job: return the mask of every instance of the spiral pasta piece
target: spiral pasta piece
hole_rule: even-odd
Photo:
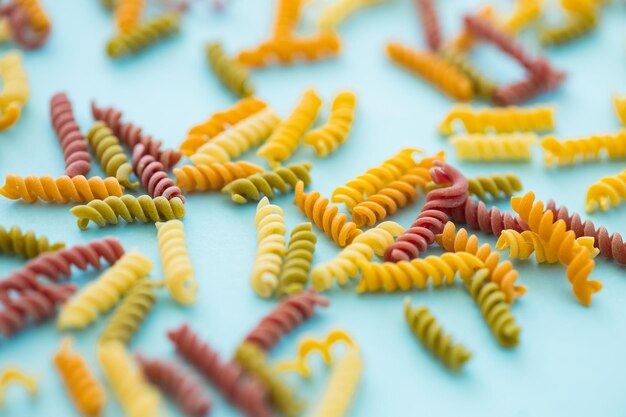
[[[507,348],[516,347],[519,343],[519,337],[520,329],[516,323],[514,316],[510,313],[510,307],[502,290],[494,282],[488,282],[488,278],[490,273],[489,269],[481,269],[475,273],[473,277],[465,283],[470,294],[480,309],[485,320],[496,340],[502,346]]]
[[[412,332],[422,345],[434,355],[439,360],[452,371],[459,372],[464,364],[471,358],[471,354],[463,345],[453,343],[452,337],[446,334],[441,326],[425,306],[412,308],[409,297],[405,301],[405,318]]]
[[[503,251],[509,249],[509,257],[513,259],[516,258],[523,260],[527,259],[534,253],[538,263],[548,263],[553,264],[559,262],[558,254],[549,246],[548,242],[544,240],[536,233],[528,230],[521,232],[513,230],[504,230],[500,236],[496,244],[496,249]],[[594,238],[583,236],[575,240],[582,246],[588,248],[592,257],[596,257],[600,250],[594,247]]]
[[[478,133],[482,134],[493,133],[538,132],[553,130],[555,126],[555,108],[551,106],[517,107],[491,108],[476,109],[466,105],[456,105],[449,112],[439,126],[439,132],[444,135],[450,135],[454,133],[454,125],[457,121],[462,124],[467,133]]]
[[[518,34],[533,24],[541,17],[543,10],[543,0],[517,0],[515,8],[511,15],[504,19],[499,25],[505,32],[512,34]]]
[[[87,134],[87,139],[95,153],[98,160],[104,171],[107,176],[117,178],[121,185],[127,188],[134,188],[138,187],[139,183],[130,181],[133,169],[129,161],[120,144],[119,140],[107,126],[103,122],[99,121],[93,125],[91,129]]]
[[[585,14],[593,13],[597,13],[598,6],[602,5],[604,2],[604,0],[561,0],[560,3],[563,9],[570,13],[587,13]]]
[[[13,253],[27,259],[33,258],[44,252],[54,252],[64,248],[65,244],[62,242],[49,243],[47,236],[37,236],[34,231],[28,230],[24,232],[16,225],[12,226],[10,229],[6,229],[0,225],[0,253]]]
[[[46,42],[50,35],[51,31],[51,25],[40,31],[35,30],[31,22],[31,17],[26,9],[14,2],[2,6],[2,13],[5,17],[4,20],[7,24],[4,28],[0,28],[2,30],[8,31],[10,33],[3,33],[2,35],[11,37],[15,43],[26,50],[34,50],[39,48]]]
[[[458,158],[464,160],[475,162],[511,161],[529,161],[532,157],[531,147],[537,140],[537,135],[528,133],[530,134],[509,134],[494,136],[487,136],[479,134],[471,135],[459,135],[452,138],[451,141],[454,147]]]
[[[272,30],[272,38],[287,38],[292,36],[299,21],[302,7],[306,1],[302,0],[277,0],[276,14]]]
[[[163,164],[157,160],[154,156],[150,154],[144,145],[140,143],[134,148],[132,158],[132,166],[136,175],[140,180],[142,185],[151,197],[158,197],[162,196],[169,200],[174,198],[178,198],[185,203],[185,198],[180,189],[168,175]]]
[[[257,156],[265,158],[270,166],[274,168],[280,166],[281,162],[287,160],[295,151],[299,145],[302,138],[306,131],[312,126],[316,119],[322,103],[321,99],[314,90],[310,89],[305,92],[289,117],[282,121],[263,145],[257,152]]]
[[[340,25],[343,22],[352,15],[365,8],[371,6],[385,2],[385,0],[339,0],[325,7],[320,13],[317,23],[317,28],[322,31],[336,30]]]
[[[603,211],[607,211],[612,206],[614,207],[619,206],[622,200],[626,199],[626,171],[623,171],[615,175],[603,177],[598,181],[594,183],[588,188],[586,196],[586,208],[587,212],[592,212],[597,208]]]
[[[173,172],[176,177],[176,184],[183,192],[193,192],[197,191],[202,192],[220,190],[225,186],[236,180],[248,177],[255,174],[263,173],[264,169],[255,164],[244,161],[236,161],[238,162],[215,163],[195,166],[191,165],[187,165],[174,169]]]
[[[587,306],[591,304],[592,295],[602,289],[602,284],[598,281],[588,280],[589,276],[595,267],[595,263],[588,248],[584,247],[578,243],[574,232],[567,230],[565,220],[555,220],[552,211],[546,210],[542,201],[535,202],[535,194],[529,191],[522,197],[512,197],[511,206],[528,225],[530,230],[536,233],[543,239],[548,242],[549,248],[558,254],[559,262],[566,266],[566,275],[572,286],[574,294],[581,303]]]
[[[50,115],[53,128],[59,140],[63,153],[65,161],[65,174],[71,177],[78,175],[87,175],[91,167],[91,156],[89,153],[87,144],[74,117],[71,103],[65,93],[57,93],[52,98],[50,102]]]
[[[389,183],[400,178],[404,173],[417,164],[413,157],[413,153],[421,153],[421,150],[414,148],[405,148],[379,165],[368,170],[334,190],[331,197],[332,202],[345,204],[348,210],[352,210],[354,206],[364,200],[366,195],[370,195],[374,194]]]
[[[429,52],[424,52],[416,51],[399,43],[387,43],[387,53],[390,59],[395,63],[410,72],[424,79],[438,89],[452,98],[457,100],[466,101],[473,99],[474,92],[472,84],[469,78],[459,71],[456,67],[437,55]]]
[[[326,124],[306,134],[304,138],[304,143],[314,148],[318,157],[324,157],[333,152],[342,144],[346,141],[351,130],[354,119],[354,115],[356,108],[356,95],[350,91],[341,91],[335,98],[332,104],[330,116]]]
[[[499,106],[510,106],[539,97],[540,95],[554,90],[560,86],[566,78],[566,74],[562,72],[556,71],[541,77],[532,74],[518,81],[513,82],[510,84],[498,86],[493,93],[492,101]]]
[[[120,58],[128,55],[135,54],[147,48],[160,40],[167,38],[178,32],[180,24],[180,16],[176,13],[168,13],[156,17],[150,20],[140,23],[127,32],[117,35],[109,40],[106,47],[106,51],[110,58]]]
[[[121,342],[111,342],[98,346],[98,358],[105,377],[125,413],[129,417],[156,417],[160,415],[161,397],[157,390],[148,383],[130,353]]]
[[[96,280],[88,285],[75,297],[66,303],[61,309],[57,322],[58,327],[62,330],[71,329],[82,329],[93,323],[101,314],[110,310],[119,300],[125,294],[130,290],[137,281],[145,277],[153,267],[149,259],[134,251],[126,254]]]
[[[15,0],[15,4],[22,8],[25,12],[31,24],[33,29],[38,32],[42,32],[50,29],[50,21],[48,16],[38,0]]]
[[[540,29],[539,34],[539,40],[543,46],[553,46],[562,45],[580,38],[586,35],[598,26],[598,17],[597,13],[571,13],[565,22],[560,25],[552,26],[545,26]]]
[[[312,227],[311,223],[306,222],[298,225],[292,230],[283,265],[282,270],[278,278],[278,283],[277,294],[279,298],[296,294],[303,291],[308,281],[308,277],[315,249],[315,245],[317,241],[316,235],[312,231]]]
[[[496,174],[485,176],[480,176],[467,179],[468,183],[468,194],[473,195],[483,201],[496,200],[504,198],[509,199],[514,193],[522,190],[522,185],[521,181],[517,175],[510,173],[505,174]],[[444,187],[447,184],[440,184],[428,183],[427,190]]]
[[[303,403],[296,398],[293,391],[270,366],[267,361],[265,352],[255,344],[250,342],[243,342],[237,347],[234,357],[244,371],[258,379],[262,385],[266,388],[269,398],[279,412],[288,417],[294,417],[299,414],[303,407]]]
[[[441,30],[439,22],[439,18],[435,7],[434,0],[416,0],[415,3],[419,13],[421,26],[427,45],[431,51],[437,51],[440,49],[441,41]]]
[[[227,56],[219,42],[211,42],[206,47],[206,54],[212,69],[217,77],[228,90],[241,97],[247,97],[254,95],[254,88],[249,79],[248,71],[234,60]]]
[[[131,340],[147,317],[156,301],[156,295],[153,290],[156,283],[147,279],[142,279],[135,283],[119,306],[117,307],[102,333],[99,340],[100,344],[108,343],[112,341],[119,341],[125,345],[129,344]]]
[[[595,135],[578,138],[559,140],[552,136],[548,136],[541,140],[540,144],[544,152],[544,162],[546,166],[567,166],[582,163],[599,161],[605,158],[611,160],[626,158],[626,129],[615,134]]]
[[[613,99],[613,103],[616,114],[617,115],[619,120],[622,124],[624,126],[626,126],[626,97],[621,97],[615,96]]]
[[[341,41],[337,33],[325,31],[308,37],[293,36],[285,38],[276,39],[272,39],[262,43],[256,47],[248,50],[244,50],[239,53],[236,60],[239,64],[253,68],[262,68],[275,63],[286,65],[290,65],[300,61],[307,61],[312,62],[338,55],[341,50]]]
[[[122,196],[123,188],[116,178],[109,177],[104,179],[96,176],[88,179],[83,176],[77,176],[73,177],[63,176],[56,178],[49,176],[32,176],[22,177],[12,174],[6,176],[5,184],[0,190],[0,195],[12,200],[21,199],[32,204],[40,199],[46,202],[66,203],[70,202],[85,203],[97,199],[103,199],[110,196]]]
[[[339,246],[344,247],[352,242],[352,241],[363,232],[354,223],[347,220],[347,216],[343,213],[339,213],[336,206],[329,205],[328,199],[322,196],[316,191],[304,193],[304,183],[300,180],[296,185],[294,202],[305,216],[311,220]]]
[[[104,389],[88,367],[87,363],[83,357],[76,353],[72,352],[71,343],[71,339],[67,338],[62,341],[60,349],[54,356],[54,363],[76,407],[82,415],[93,417],[100,416],[104,407],[106,398]]]
[[[188,254],[183,223],[179,220],[170,220],[163,223],[156,223],[157,233],[157,238],[164,274],[165,283],[173,299],[179,303],[184,304],[190,304],[195,302],[198,285],[195,279],[195,273]]]
[[[246,178],[238,179],[231,182],[222,189],[223,193],[230,194],[232,201],[240,204],[244,204],[251,200],[258,201],[264,195],[270,198],[274,196],[276,190],[282,193],[288,192],[290,188],[294,188],[297,182],[301,181],[306,185],[310,184],[311,180],[309,172],[313,165],[307,162],[299,162],[283,167],[279,167],[271,171],[264,172],[251,175]]]
[[[195,153],[198,149],[227,128],[233,126],[252,115],[266,108],[267,104],[257,98],[249,97],[241,100],[229,108],[215,113],[206,121],[191,128],[187,134],[187,136],[179,148],[180,152],[186,156],[190,156]]]
[[[272,296],[278,285],[278,279],[283,263],[283,258],[286,252],[286,242],[285,238],[286,230],[283,215],[283,210],[278,206],[269,203],[268,197],[264,197],[258,204],[256,210],[255,220],[257,232],[257,243],[258,247],[250,278],[250,284],[255,293],[259,296],[264,298],[268,298]]]
[[[115,21],[117,28],[120,33],[128,33],[139,24],[143,10],[145,6],[145,0],[115,0]]]
[[[21,110],[30,96],[30,90],[27,79],[26,73],[23,66],[21,53],[15,51],[10,51],[0,57],[0,77],[2,80],[2,90],[0,90],[0,132],[7,129],[16,123],[19,119],[21,114]],[[24,2],[29,0],[20,0]]]
[[[440,51],[439,55],[467,77],[470,81],[477,96],[490,100],[497,86],[493,81],[488,78],[477,68],[473,65],[468,57],[464,53],[452,48],[447,48]]]
[[[16,368],[7,368],[0,373],[0,406],[4,406],[4,392],[10,383],[18,383],[24,387],[27,391],[31,395],[36,393],[38,381],[35,378],[28,375]]]
[[[469,53],[478,40],[471,31],[466,27],[462,27],[459,33],[449,41],[445,43],[443,48],[444,50],[449,49],[463,53]],[[477,16],[488,19],[492,19],[497,17],[492,6],[487,5],[480,8],[476,13]]]
[[[247,151],[261,142],[269,136],[279,124],[280,119],[273,109],[269,108],[265,108],[240,122],[230,129],[224,131],[216,136],[209,142],[201,146],[190,158],[195,165],[200,165],[218,162],[225,163]]]

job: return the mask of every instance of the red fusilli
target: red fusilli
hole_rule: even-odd
[[[61,92],[54,95],[50,102],[50,115],[53,128],[59,140],[64,156],[66,169],[65,173],[70,177],[81,175],[87,176],[91,167],[91,156],[89,153],[87,143],[74,117],[71,103],[65,93]]]

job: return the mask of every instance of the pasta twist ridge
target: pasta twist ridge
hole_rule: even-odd
[[[599,19],[597,13],[571,13],[565,22],[560,25],[552,26],[544,26],[540,28],[539,35],[540,42],[544,46],[551,46],[562,45],[582,37],[591,32],[598,24]]]
[[[176,184],[183,192],[191,192],[198,191],[203,192],[215,190],[219,190],[236,180],[248,177],[252,175],[264,172],[263,168],[255,164],[245,161],[236,161],[238,162],[215,163],[195,166],[191,165],[187,165],[174,169],[173,172],[176,178]]]
[[[613,103],[616,114],[622,125],[626,126],[626,97],[621,97],[615,96],[613,99]]]
[[[412,332],[424,347],[428,350],[445,365],[454,372],[458,372],[462,367],[471,357],[471,353],[462,345],[453,343],[452,337],[446,334],[441,326],[426,307],[422,307],[412,308],[410,299],[405,299],[405,318]]]
[[[211,42],[206,47],[206,54],[212,69],[215,74],[225,87],[238,96],[243,97],[253,96],[254,92],[254,88],[249,79],[248,71],[234,60],[227,56],[219,42]]]
[[[27,16],[29,21],[33,28],[37,32],[43,32],[49,30],[51,25],[50,20],[47,14],[41,5],[39,0],[16,0],[15,4],[22,8]]]
[[[184,304],[191,304],[195,302],[198,285],[195,278],[195,272],[190,260],[185,239],[185,234],[183,224],[180,220],[174,220],[163,222],[156,223],[157,233],[157,238],[164,274],[165,283],[173,299],[179,303]]]
[[[626,199],[626,171],[624,171],[612,176],[607,176],[594,183],[588,188],[586,196],[586,208],[587,212],[593,212],[598,207],[601,211],[606,211],[612,206],[616,207],[620,204],[622,200]]]
[[[150,20],[138,24],[126,33],[122,33],[110,39],[106,47],[107,54],[112,58],[120,58],[124,56],[137,53],[147,48],[162,39],[168,38],[178,32],[180,24],[180,16],[176,13],[168,13],[156,17]]]
[[[536,134],[510,134],[495,136],[487,136],[479,134],[456,136],[450,140],[455,148],[458,159],[477,162],[482,161],[488,162],[495,161],[525,161],[530,160],[532,156],[531,147],[537,140]]]
[[[440,56],[468,78],[471,83],[476,94],[480,97],[491,100],[492,97],[497,85],[472,64],[469,58],[463,52],[450,48],[446,48],[439,52]]]
[[[272,31],[272,38],[287,38],[292,36],[299,21],[302,7],[306,1],[300,0],[277,0],[276,14]]]
[[[65,163],[65,174],[71,177],[78,175],[87,175],[91,167],[91,156],[89,153],[87,144],[74,117],[71,103],[65,93],[57,93],[52,98],[50,102],[50,115],[53,128],[59,140],[63,152]]]
[[[301,162],[282,167],[278,167],[271,171],[253,174],[245,178],[238,179],[227,184],[222,190],[223,193],[230,194],[233,201],[240,204],[244,204],[251,200],[259,200],[264,195],[271,198],[275,195],[275,190],[284,193],[288,192],[290,187],[294,188],[297,183],[301,181],[306,185],[310,184],[311,180],[309,172],[313,165],[307,162]]]
[[[332,104],[330,115],[328,121],[323,126],[311,131],[304,136],[304,144],[311,146],[319,157],[324,157],[333,152],[342,144],[346,141],[350,133],[354,119],[354,115],[356,110],[356,94],[350,91],[341,91],[335,98]]]
[[[544,161],[547,166],[557,165],[562,166],[572,165],[580,162],[599,161],[605,156],[609,159],[622,159],[626,157],[626,130],[624,130],[612,135],[593,135],[588,137],[560,140],[552,136],[545,137],[540,144],[544,151]]]
[[[303,291],[308,281],[308,277],[315,250],[315,245],[317,241],[316,235],[312,232],[312,223],[305,222],[298,225],[292,230],[284,261],[283,267],[278,279],[278,283],[277,294],[279,298],[296,294]]]
[[[28,375],[27,375],[20,370],[16,368],[6,368],[0,375],[0,406],[4,406],[4,392],[10,383],[18,383],[26,389],[29,394],[35,394],[37,390],[37,379]]]
[[[286,160],[294,153],[307,130],[312,126],[316,119],[322,103],[321,99],[314,90],[310,89],[305,92],[291,114],[281,123],[277,127],[269,138],[258,150],[257,156],[265,158],[271,167],[276,167]]]
[[[476,196],[482,201],[495,200],[503,198],[509,199],[515,192],[521,191],[522,187],[521,181],[517,175],[510,173],[505,174],[496,174],[485,176],[481,176],[467,179],[468,183],[468,194]],[[447,184],[436,184],[432,182],[427,185],[427,189],[431,190],[438,188],[445,187]]]
[[[549,263],[551,264],[559,262],[558,253],[554,252],[549,246],[547,242],[541,238],[538,234],[529,230],[520,232],[513,230],[504,230],[500,236],[496,244],[496,249],[503,251],[509,249],[509,257],[513,259],[518,258],[522,260],[528,259],[534,253],[538,263]],[[600,250],[594,247],[594,238],[583,236],[575,240],[582,246],[588,248],[592,257],[596,257]]]
[[[340,247],[344,247],[352,242],[358,236],[363,232],[354,223],[347,220],[347,216],[343,213],[339,213],[336,206],[329,205],[329,200],[315,191],[307,193],[304,192],[304,183],[300,180],[295,187],[295,195],[294,202],[305,216],[311,220]]]
[[[235,60],[240,64],[253,68],[262,68],[275,63],[289,65],[299,61],[318,61],[324,58],[338,55],[341,50],[341,41],[338,35],[334,32],[324,31],[308,37],[294,36],[277,39],[272,39],[264,42],[252,49],[241,51]]]
[[[33,258],[44,252],[54,252],[64,248],[65,244],[61,242],[49,243],[47,236],[37,236],[34,231],[30,230],[23,232],[16,224],[7,230],[0,225],[0,253],[13,253],[28,259]]]
[[[132,162],[132,166],[135,173],[140,180],[142,185],[151,197],[158,197],[162,196],[169,200],[174,198],[178,198],[185,203],[185,198],[180,189],[168,175],[163,164],[157,160],[154,156],[149,153],[143,144],[139,144],[133,149]]]
[[[416,0],[415,4],[419,12],[421,26],[428,48],[432,51],[437,51],[440,49],[442,36],[437,11],[433,0]]]
[[[145,6],[145,0],[116,0],[115,9],[115,21],[117,28],[120,33],[127,33],[129,32],[138,25],[141,19],[141,15]]]
[[[25,70],[23,66],[21,53],[15,51],[11,51],[0,57],[0,76],[2,80],[2,89],[0,92],[0,131],[4,131],[16,123],[19,119],[21,114],[21,110],[30,96],[30,90]],[[21,0],[25,2],[30,0]]]
[[[129,161],[120,144],[119,140],[107,126],[102,122],[98,120],[87,134],[87,138],[97,157],[106,175],[117,178],[121,185],[127,188],[134,188],[138,187],[139,183],[130,181],[130,177],[132,173],[133,169]]]

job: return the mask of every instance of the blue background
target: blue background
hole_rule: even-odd
[[[351,289],[331,291],[332,306],[286,339],[272,353],[271,360],[292,356],[299,337],[310,332],[319,336],[336,327],[346,328],[362,346],[366,369],[350,415],[363,417],[404,415],[449,416],[454,414],[489,416],[589,415],[622,416],[625,408],[626,281],[621,268],[599,257],[593,276],[605,284],[588,309],[576,302],[561,266],[537,266],[534,261],[515,263],[529,292],[512,307],[522,330],[520,347],[505,351],[496,344],[473,301],[461,286],[411,293],[414,304],[427,304],[445,327],[475,355],[460,375],[452,375],[418,345],[404,323],[402,301],[406,294],[357,296]],[[267,36],[276,2],[267,0],[234,0],[224,13],[213,13],[205,2],[198,2],[183,19],[182,34],[136,57],[115,63],[104,54],[104,46],[114,29],[112,17],[96,0],[45,0],[53,25],[52,37],[41,50],[24,53],[32,95],[18,124],[0,137],[0,173],[63,175],[64,160],[49,121],[48,99],[56,92],[66,90],[74,104],[76,116],[84,131],[92,121],[88,104],[93,97],[102,105],[114,105],[126,111],[124,116],[176,148],[189,128],[236,101],[209,71],[202,48],[205,42],[219,38],[230,53],[255,45]],[[555,170],[544,168],[540,147],[535,147],[533,162],[516,164],[458,164],[449,142],[436,134],[436,127],[453,102],[426,84],[390,64],[383,50],[387,41],[394,40],[424,46],[412,1],[398,0],[359,13],[340,28],[344,49],[338,58],[314,64],[255,71],[252,77],[259,95],[285,117],[306,88],[313,86],[323,96],[326,110],[335,93],[347,87],[358,92],[358,118],[349,141],[328,159],[316,160],[310,148],[299,149],[294,160],[314,160],[313,188],[328,196],[332,189],[405,146],[417,146],[432,154],[443,148],[467,176],[512,171],[522,177],[525,190],[534,190],[542,200],[554,197],[577,212],[583,212],[586,187],[602,176],[623,170],[622,160]],[[165,332],[186,321],[226,357],[253,325],[275,304],[255,297],[247,282],[256,248],[253,215],[256,205],[234,206],[225,195],[189,195],[185,220],[189,248],[200,286],[198,303],[188,308],[177,306],[164,294],[131,345],[149,356],[174,357]],[[560,90],[539,100],[556,105],[559,138],[615,131],[619,128],[611,103],[613,93],[626,93],[625,5],[612,3],[603,10],[600,28],[592,35],[548,54],[556,67],[566,70],[569,78]],[[53,367],[51,359],[62,337],[52,322],[0,343],[0,369],[12,364],[40,377],[39,394],[32,400],[18,387],[11,387],[2,416],[77,416]],[[0,200],[0,221],[3,226],[18,225],[71,245],[110,235],[120,238],[127,250],[136,247],[155,261],[154,277],[161,275],[154,225],[135,224],[80,232],[67,206],[18,203]],[[500,82],[510,81],[523,75],[513,63],[488,47],[479,47],[472,56],[477,65]],[[443,1],[438,4],[445,36],[456,35],[463,13],[478,9],[480,1]],[[95,357],[96,340],[106,321],[105,317],[89,329],[75,333],[76,349],[87,357],[94,371],[101,376]],[[327,373],[315,359],[316,376],[309,382],[293,381],[312,405],[324,389]],[[611,230],[624,232],[623,207],[590,217]],[[289,228],[305,220],[286,194],[273,200],[284,208]],[[315,262],[331,259],[339,250],[320,232]],[[423,202],[422,198],[392,218],[408,226]],[[215,394],[214,417],[240,415]],[[22,260],[5,255],[0,260],[0,276],[23,264]],[[301,32],[312,32],[314,20],[310,8],[302,19]],[[122,415],[118,404],[112,398],[107,404],[105,416]],[[513,1],[498,1],[498,12],[510,13]],[[92,272],[75,274],[80,285],[99,274]],[[529,49],[540,51],[533,34],[525,38]],[[555,6],[549,12],[552,22],[562,18]],[[103,175],[96,162],[92,175]],[[168,403],[169,415],[180,414]],[[244,158],[256,161],[252,151]]]

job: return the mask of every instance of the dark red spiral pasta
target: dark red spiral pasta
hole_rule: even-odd
[[[492,98],[495,104],[503,106],[507,106],[517,104],[534,98],[540,95],[557,88],[565,79],[564,73],[556,73],[545,79],[538,79],[532,76],[532,75],[519,81],[507,85],[499,86],[494,90]]]
[[[577,238],[586,236],[594,238],[594,245],[606,259],[615,261],[618,265],[626,265],[626,248],[622,236],[617,232],[610,234],[604,226],[597,227],[589,220],[583,221],[578,213],[569,214],[567,207],[563,206],[558,207],[554,200],[549,200],[545,208],[553,212],[555,218],[564,220],[566,224],[567,230],[572,230],[575,234]]]
[[[101,239],[92,241],[84,245],[79,245],[54,252],[43,253],[27,263],[20,269],[13,272],[0,281],[0,296],[11,290],[17,290],[38,289],[37,275],[42,275],[55,282],[64,277],[71,277],[71,266],[84,271],[90,266],[97,270],[102,267],[101,259],[105,260],[111,265],[124,255],[124,250],[118,239],[111,237]]]
[[[284,335],[291,333],[294,329],[313,317],[317,305],[325,307],[329,305],[329,301],[326,297],[319,296],[314,290],[310,289],[285,299],[258,323],[258,324],[246,337],[244,341],[253,343],[257,345],[266,352],[271,350]]]
[[[419,14],[421,18],[421,23],[425,38],[429,48],[433,51],[437,51],[440,49],[441,41],[441,33],[439,21],[434,4],[434,0],[415,0],[416,6],[419,10]]]
[[[441,161],[435,161],[434,166],[430,171],[433,181],[438,184],[451,183],[449,187],[431,190],[426,197],[427,202],[409,229],[400,236],[386,249],[384,257],[385,261],[392,262],[407,261],[417,258],[421,252],[425,251],[435,240],[435,235],[441,233],[448,219],[447,211],[462,206],[467,198],[468,183],[463,174],[448,164]]]
[[[160,388],[173,399],[179,408],[187,415],[193,417],[201,417],[207,415],[211,408],[211,401],[201,384],[193,374],[174,362],[153,359],[155,360],[146,359],[141,354],[136,354],[137,361],[145,377],[152,383]]]
[[[20,46],[28,50],[32,50],[40,48],[47,40],[50,34],[50,27],[43,31],[35,31],[32,26],[29,18],[26,12],[21,7],[14,3],[10,3],[0,8],[0,15],[7,16],[11,30],[13,40]]]
[[[65,171],[66,175],[72,177],[79,175],[87,176],[91,167],[91,156],[89,153],[87,143],[74,117],[71,103],[65,93],[61,92],[54,95],[50,102],[50,113],[52,125],[61,145],[63,151],[66,167]]]
[[[206,343],[200,340],[198,336],[187,325],[183,325],[177,330],[168,332],[168,336],[175,346],[178,353],[183,357],[209,380],[222,394],[228,401],[250,417],[271,417],[272,413],[267,403],[267,393],[257,379],[247,375],[235,361],[223,362],[217,353]]]
[[[468,198],[463,206],[449,211],[448,213],[454,222],[458,224],[467,224],[471,229],[480,230],[488,234],[492,234],[498,236],[506,229],[512,229],[520,232],[528,229],[526,223],[517,216],[514,217],[508,212],[501,213],[497,207],[493,206],[488,209],[483,202],[476,202],[472,197]]]
[[[162,164],[165,170],[169,170],[173,167],[180,161],[182,154],[178,151],[170,148],[162,150],[162,142],[149,135],[143,134],[141,128],[132,123],[122,121],[122,112],[111,107],[98,107],[94,101],[91,102],[92,116],[97,120],[103,121],[126,146],[133,152],[138,144],[142,144],[145,147],[144,152],[151,155]]]
[[[179,197],[184,203],[185,199],[180,189],[168,175],[164,168],[163,164],[156,160],[154,156],[146,152],[146,147],[140,143],[134,147],[132,158],[132,165],[135,173],[150,196],[155,197],[162,196],[168,199]]]

